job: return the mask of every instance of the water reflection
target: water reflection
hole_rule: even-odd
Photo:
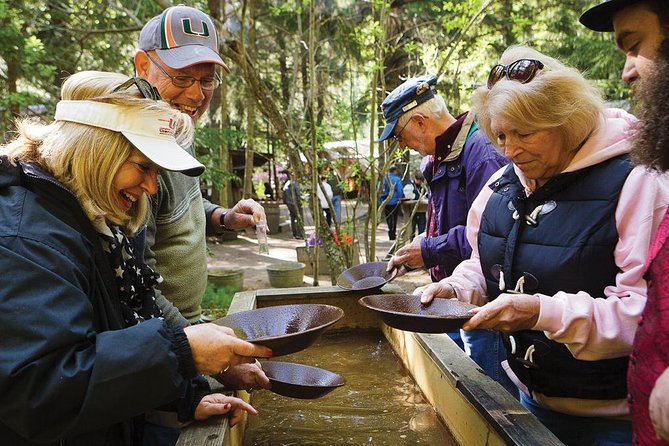
[[[288,398],[264,391],[254,393],[252,403],[260,412],[257,417],[250,417],[244,445],[248,446],[329,445],[439,445],[452,446],[457,444],[438,419],[433,409],[425,400],[410,376],[383,337],[379,332],[331,332],[325,334],[316,344],[301,352],[279,358],[283,361],[293,362],[320,367],[342,375],[348,383],[322,398],[314,400],[304,400]]]

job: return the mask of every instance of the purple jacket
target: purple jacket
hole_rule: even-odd
[[[470,129],[470,120],[463,116],[445,132],[436,139],[437,153],[447,153],[444,159],[435,164],[435,156],[425,156],[421,167],[429,188],[429,204],[426,236],[421,242],[421,251],[426,267],[430,268],[432,278],[435,282],[449,276],[460,262],[470,257],[472,250],[467,240],[465,227],[468,212],[473,202],[491,175],[509,162],[494,147],[490,141],[477,129],[468,136]],[[452,129],[455,125],[461,128],[454,139]],[[445,149],[447,144],[453,146],[452,150]]]

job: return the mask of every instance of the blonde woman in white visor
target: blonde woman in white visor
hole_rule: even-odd
[[[153,288],[162,278],[143,264],[129,238],[145,220],[148,196],[156,192],[156,175],[158,167],[197,176],[205,168],[179,146],[190,142],[194,130],[189,117],[156,100],[155,91],[146,81],[108,73],[82,72],[65,81],[53,124],[45,125],[27,121],[18,124],[18,137],[0,149],[0,266],[5,280],[0,289],[0,444],[141,445],[143,414],[155,408],[171,410],[177,423],[230,413],[232,425],[240,419],[242,410],[253,414],[257,411],[239,399],[211,393],[200,373],[214,375],[234,365],[254,362],[256,357],[271,357],[271,350],[237,339],[230,330],[207,323],[183,328],[167,326],[153,300]]]

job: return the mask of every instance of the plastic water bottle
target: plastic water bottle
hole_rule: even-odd
[[[259,254],[263,255],[265,254],[269,254],[269,249],[267,236],[268,226],[266,220],[261,220],[256,223],[256,235],[258,244]]]

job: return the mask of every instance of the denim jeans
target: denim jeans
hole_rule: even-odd
[[[460,330],[456,330],[456,331],[446,333],[450,338],[460,349],[464,351],[464,347],[462,339],[460,335]]]
[[[522,405],[533,414],[567,446],[624,446],[632,444],[632,421],[626,420],[598,417],[584,417],[569,415],[551,410],[542,406],[523,392],[520,392]]]
[[[412,221],[411,232],[412,241],[416,234],[420,234],[425,232],[426,226],[426,213],[422,212],[418,213],[418,211],[414,216]]]
[[[334,211],[334,217],[337,222],[341,223],[341,208],[342,196],[340,195],[334,195],[331,200],[333,205]]]
[[[506,352],[500,332],[477,329],[469,331],[461,330],[461,337],[464,345],[464,349],[468,356],[472,358],[490,378],[501,384],[507,391],[517,399],[519,395],[519,391],[517,387],[510,379],[501,365],[502,361],[506,360]]]

